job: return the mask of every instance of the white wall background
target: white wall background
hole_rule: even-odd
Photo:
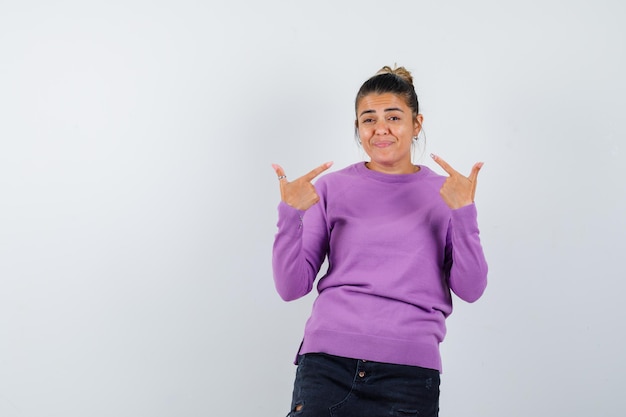
[[[2,1],[0,5],[0,417],[201,416],[284,416],[288,411],[295,368],[292,363],[314,295],[286,304],[273,291],[270,258],[279,194],[271,162],[281,163],[293,179],[327,160],[335,160],[335,169],[364,158],[353,142],[353,99],[360,84],[383,65],[403,64],[414,73],[425,119],[428,152],[436,152],[467,174],[475,161],[484,160],[477,194],[482,238],[490,266],[490,284],[484,298],[472,306],[457,302],[442,349],[444,359],[441,416],[622,416],[625,405],[623,393],[624,358],[625,222],[626,7],[621,0],[569,1],[278,1]],[[425,156],[419,162],[434,166]]]

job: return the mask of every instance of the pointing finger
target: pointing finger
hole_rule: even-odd
[[[302,178],[308,181],[311,181],[320,174],[326,170],[331,166],[332,166],[333,162],[327,162],[314,169],[307,174],[305,174]]]
[[[457,174],[457,171],[452,168],[447,162],[437,155],[433,154],[431,154],[431,156],[435,162],[443,168],[448,174],[452,175]]]

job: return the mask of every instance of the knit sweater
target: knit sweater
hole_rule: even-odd
[[[321,201],[303,212],[281,202],[278,207],[278,220],[272,258],[275,286],[280,296],[287,301],[300,298],[311,291],[324,260],[328,258],[327,269],[317,284],[318,295],[305,326],[304,337],[298,353],[322,352],[339,356],[442,370],[439,346],[446,334],[445,320],[452,312],[451,290],[461,299],[472,303],[481,296],[487,284],[487,265],[479,239],[475,204],[452,210],[445,203],[439,193],[446,178],[421,165],[417,173],[395,175],[369,170],[362,161],[321,177],[314,184]]]

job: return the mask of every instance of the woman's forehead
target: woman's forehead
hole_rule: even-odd
[[[363,111],[368,110],[384,110],[389,109],[389,111],[396,110],[406,111],[408,107],[404,99],[401,95],[390,93],[376,94],[372,93],[362,97],[357,104],[357,111],[359,114]]]

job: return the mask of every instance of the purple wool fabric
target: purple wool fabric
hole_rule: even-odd
[[[275,285],[280,296],[287,301],[302,297],[311,291],[324,259],[328,256],[328,268],[317,284],[318,294],[305,327],[303,342],[298,353],[321,352],[339,356],[442,370],[439,346],[446,334],[445,320],[452,312],[451,290],[461,299],[472,303],[481,296],[487,284],[487,265],[480,242],[476,208],[474,204],[455,210],[449,209],[438,192],[446,178],[423,166],[414,174],[392,175],[370,170],[361,162],[319,178],[314,184],[321,201],[305,211],[296,210],[283,202],[278,205],[278,220],[272,259]]]

